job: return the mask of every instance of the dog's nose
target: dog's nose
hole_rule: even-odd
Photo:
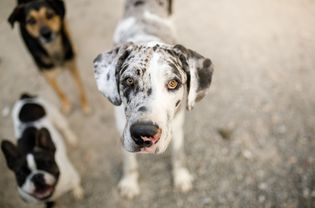
[[[44,177],[45,176],[41,173],[37,174],[36,174],[32,177],[31,181],[32,179],[32,181],[35,185],[36,186],[40,186],[38,187],[44,186],[46,185]]]
[[[50,28],[46,27],[42,27],[40,30],[40,32],[41,36],[45,38],[47,40],[51,39],[52,35],[52,32]]]
[[[138,146],[143,147],[150,147],[150,146],[158,141],[160,137],[160,133],[159,135],[160,130],[159,127],[151,122],[138,122],[131,125],[130,130],[131,136],[132,138]]]

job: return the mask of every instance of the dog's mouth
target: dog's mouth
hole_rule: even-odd
[[[160,128],[157,134],[156,134],[152,137],[141,137],[142,139],[146,145],[144,147],[140,148],[140,153],[149,153],[153,154],[154,153],[158,153],[159,149],[158,146],[157,142],[158,143],[161,137],[161,132],[162,132]]]
[[[33,194],[30,194],[34,197],[39,200],[43,200],[47,199],[53,195],[55,188],[55,187],[51,185],[47,185],[43,187],[37,187]]]

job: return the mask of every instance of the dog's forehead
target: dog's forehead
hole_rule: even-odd
[[[140,45],[135,47],[131,50],[131,51],[128,57],[123,64],[121,73],[124,73],[126,71],[134,71],[136,72],[140,70],[145,73],[150,73],[150,69],[154,69],[158,68],[162,70],[163,69],[173,69],[173,68],[177,69],[179,66],[178,58],[176,54],[170,49],[165,47],[159,46],[161,45],[147,46]]]

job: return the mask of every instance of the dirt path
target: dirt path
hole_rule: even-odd
[[[139,160],[141,177],[140,183],[142,195],[133,201],[126,201],[119,197],[116,186],[121,174],[121,162],[120,145],[114,124],[113,107],[97,92],[92,72],[91,60],[100,52],[111,48],[113,32],[123,8],[121,0],[75,0],[67,1],[69,22],[78,51],[79,64],[94,112],[91,116],[85,117],[76,104],[74,111],[68,116],[72,127],[81,138],[79,149],[69,149],[69,154],[83,178],[83,184],[86,191],[86,199],[80,202],[74,202],[70,194],[60,198],[58,208],[72,207],[85,208],[123,207],[151,208],[160,207],[243,207],[315,207],[315,60],[315,2],[310,0],[237,0],[233,1],[223,0],[218,1],[210,0],[175,0],[175,20],[178,31],[179,42],[211,58],[215,65],[214,81],[209,94],[187,117],[185,137],[186,141],[187,162],[195,177],[194,190],[187,194],[180,194],[173,191],[170,166],[170,151],[160,156],[141,156]],[[6,115],[6,111],[23,90],[38,94],[57,105],[57,99],[38,72],[23,45],[16,29],[12,32],[6,20],[14,5],[13,0],[0,0],[0,7],[0,109],[2,113],[0,120],[0,138],[13,138],[12,120]],[[27,205],[20,200],[16,191],[12,173],[7,170],[2,154],[0,160],[0,208],[41,207]],[[73,83],[67,81],[70,77],[66,75],[60,79],[73,101],[77,100]]]

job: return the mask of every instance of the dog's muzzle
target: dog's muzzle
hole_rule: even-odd
[[[139,122],[132,124],[130,128],[130,133],[133,140],[140,150],[140,152],[155,153],[157,148],[157,145],[156,145],[159,140],[161,136],[162,131],[161,130],[157,125],[152,123],[153,122]]]

